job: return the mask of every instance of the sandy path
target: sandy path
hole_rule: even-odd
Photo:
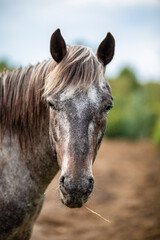
[[[160,240],[160,155],[155,147],[150,142],[136,142],[104,141],[101,147],[94,166],[95,188],[91,198],[86,205],[101,214],[110,220],[112,224],[108,224],[96,216],[89,212],[85,208],[77,209],[70,209],[62,205],[59,199],[59,195],[58,190],[54,190],[47,193],[45,203],[41,213],[35,225],[32,236],[32,240],[100,240]],[[58,184],[58,175],[48,188],[52,187],[56,188]]]

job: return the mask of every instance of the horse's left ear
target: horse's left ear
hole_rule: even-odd
[[[63,59],[67,52],[67,49],[65,41],[62,36],[60,30],[61,29],[57,29],[52,35],[50,41],[50,51],[52,56],[54,60],[58,63]]]
[[[111,61],[114,55],[115,43],[114,37],[113,37],[111,33],[108,33],[106,36],[106,37],[101,43],[98,48],[97,52],[97,56],[98,58],[103,64],[105,66]]]

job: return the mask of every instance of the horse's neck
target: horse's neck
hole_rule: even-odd
[[[52,149],[49,140],[48,129],[44,128],[37,138],[32,144],[33,145],[28,144],[24,149],[21,148],[17,135],[11,136],[6,132],[1,146],[0,161],[0,167],[2,162],[7,163],[5,167],[10,166],[10,169],[15,169],[19,165],[18,170],[17,177],[18,179],[18,173],[23,172],[20,176],[28,174],[30,175],[39,193],[43,193],[48,185],[54,177],[58,171],[57,157],[55,152],[54,147]]]
[[[46,129],[45,127],[34,142],[32,146],[30,144],[27,148],[27,152],[23,155],[23,160],[27,166],[27,167],[30,171],[31,174],[35,181],[39,186],[42,192],[45,189],[56,174],[57,173],[59,168],[58,167],[56,151],[55,150],[53,145],[52,148],[50,143],[49,136],[49,130],[46,124]]]

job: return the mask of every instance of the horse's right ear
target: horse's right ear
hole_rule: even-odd
[[[114,38],[111,33],[108,33],[105,38],[101,43],[98,48],[97,52],[97,56],[100,61],[101,61],[104,66],[106,66],[112,59],[114,55],[115,46],[115,42]]]
[[[50,41],[50,51],[52,56],[54,60],[58,63],[63,59],[67,52],[67,49],[66,44],[61,34],[60,29],[57,29],[52,35]]]

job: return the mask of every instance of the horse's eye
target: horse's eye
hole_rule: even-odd
[[[48,103],[50,108],[56,110],[56,109],[53,103],[49,102]]]
[[[106,107],[105,105],[104,111],[107,112],[114,106],[111,105],[107,105]]]

